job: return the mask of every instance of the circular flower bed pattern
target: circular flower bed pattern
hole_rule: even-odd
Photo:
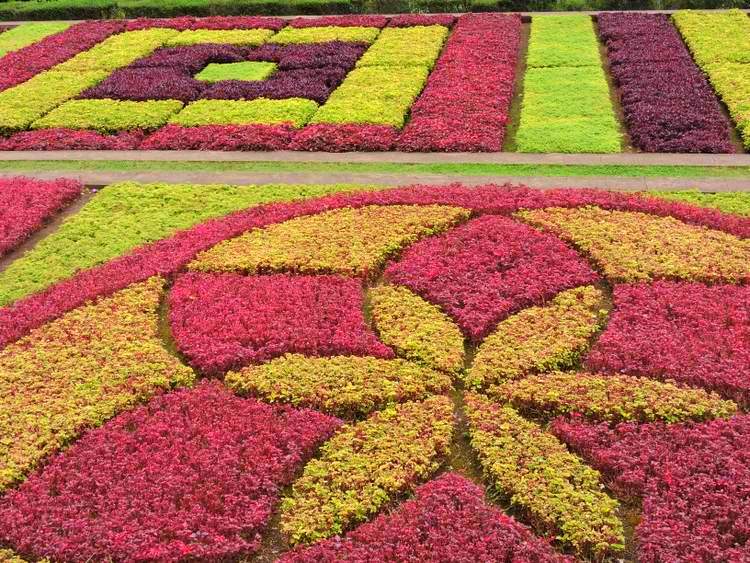
[[[620,559],[646,561],[750,561],[750,346],[750,219],[644,196],[579,190],[536,191],[521,187],[455,185],[341,193],[297,201],[259,205],[199,224],[10,301],[0,311],[0,488],[0,541],[10,557],[75,561],[281,560],[286,561],[558,561]]]

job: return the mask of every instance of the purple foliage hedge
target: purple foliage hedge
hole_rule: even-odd
[[[731,124],[723,113],[711,86],[693,61],[678,32],[665,15],[649,14],[605,13],[598,17],[599,33],[607,48],[612,75],[621,89],[624,116],[633,145],[646,152],[731,153],[735,151],[730,139]]]

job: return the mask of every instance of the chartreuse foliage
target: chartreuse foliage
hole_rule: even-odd
[[[522,417],[511,407],[498,405],[478,394],[470,393],[465,396],[466,409],[472,446],[477,452],[485,474],[501,492],[509,496],[512,503],[526,512],[538,531],[547,534],[554,534],[561,543],[574,549],[579,555],[600,558],[610,552],[621,551],[624,542],[623,527],[616,514],[618,503],[601,491],[599,472],[588,467],[559,441],[536,424]]]
[[[702,67],[712,63],[721,62],[750,63],[750,20],[745,13],[739,10],[731,10],[723,12],[678,11],[672,16],[675,24],[682,35],[696,62]]]
[[[238,372],[229,372],[225,378],[226,385],[235,392],[259,397],[266,401],[291,403],[296,406],[312,408],[348,418],[364,415],[387,404],[423,399],[430,395],[447,391],[451,386],[451,379],[446,375],[431,369],[399,359],[388,360],[371,357],[341,356],[327,357],[311,357],[294,354],[288,354],[269,363],[247,367]]]
[[[199,44],[227,44],[249,46],[259,46],[272,36],[274,32],[266,29],[245,29],[215,30],[199,29],[197,30],[186,30],[173,35],[167,42],[167,46],[187,46]]]
[[[591,17],[587,15],[566,15],[560,16],[534,15],[531,23],[527,62],[528,68],[553,67],[571,67],[586,66],[595,67],[601,64],[598,42]]]
[[[344,185],[275,185],[253,186],[171,184],[143,184],[127,182],[111,185],[102,190],[77,213],[66,219],[60,227],[0,273],[0,307],[43,288],[55,282],[72,276],[76,271],[100,264],[127,252],[140,245],[167,237],[179,229],[185,229],[205,220],[259,204],[322,196],[330,193],[368,189],[364,186]]]
[[[535,16],[532,20],[527,71],[524,76],[524,84],[520,123],[516,139],[517,149],[521,152],[604,153],[621,151],[621,136],[609,93],[609,89],[601,63],[598,43],[590,16]]]
[[[5,563],[26,563],[26,561],[19,556],[10,549],[4,549],[0,548],[0,562]],[[39,563],[48,563],[48,559],[44,559]]]
[[[562,292],[547,305],[526,309],[501,322],[479,347],[472,367],[466,377],[466,384],[471,387],[480,388],[493,384],[522,377],[530,373],[571,367],[576,363],[592,337],[600,327],[607,313],[603,292],[593,286],[585,286]]]
[[[516,143],[520,152],[604,153],[619,152],[621,148],[621,137],[609,95],[609,89],[602,67],[591,67],[529,68],[524,76],[524,90],[519,129],[517,133]]]
[[[259,98],[252,100],[217,100],[205,99],[190,103],[179,113],[171,119],[170,123],[186,126],[217,125],[276,124],[289,123],[297,128],[306,124],[318,108],[318,104],[311,100],[299,98],[290,98],[282,100]]]
[[[107,71],[65,72],[49,71],[40,73],[29,80],[19,85],[0,92],[0,132],[9,132],[26,129],[37,119],[57,106],[106,78]]]
[[[674,21],[699,66],[707,74],[712,85],[728,108],[732,118],[737,125],[746,147],[750,146],[750,20],[747,15],[739,10],[731,10],[726,12],[708,13],[703,12],[681,11],[674,14]]]
[[[341,533],[351,526],[372,516],[395,496],[411,490],[421,481],[429,477],[439,464],[439,457],[447,451],[452,435],[452,404],[446,397],[438,396],[419,402],[409,402],[378,411],[364,421],[345,427],[321,448],[321,456],[307,465],[301,478],[294,484],[292,494],[281,503],[281,527],[294,543],[309,543]]]
[[[99,301],[72,311],[58,319],[33,331],[25,337],[0,351],[0,390],[3,400],[0,404],[0,490],[19,480],[45,457],[63,446],[87,427],[97,426],[120,411],[150,397],[157,391],[179,385],[191,385],[195,374],[164,349],[158,336],[158,308],[165,281],[155,277]]]
[[[661,198],[669,200],[680,201],[704,207],[719,209],[723,212],[746,216],[750,215],[750,195],[746,192],[724,192],[710,193],[694,191],[678,191],[674,192],[649,192],[649,196]]]
[[[510,404],[522,413],[547,417],[570,413],[579,413],[595,420],[614,422],[632,421],[643,422],[663,421],[671,423],[689,420],[706,420],[733,415],[737,409],[735,402],[722,400],[717,394],[698,389],[681,388],[670,382],[660,382],[645,378],[621,375],[592,375],[587,373],[565,372],[555,372],[547,374],[531,376],[489,388],[489,395],[498,402]]]
[[[589,206],[578,208],[553,208],[519,212],[518,216],[532,225],[552,232],[573,243],[600,265],[607,277],[618,282],[631,282],[648,281],[658,278],[716,282],[720,281],[737,282],[750,278],[750,241],[716,230],[684,223],[672,217],[662,217],[636,212],[610,211],[597,207]]]
[[[245,61],[236,63],[211,63],[195,76],[196,79],[208,82],[215,82],[227,80],[258,81],[267,79],[277,68],[276,63],[257,61]]]
[[[125,101],[106,99],[87,99],[83,100],[71,100],[58,107],[31,125],[32,129],[59,128],[96,130],[102,133],[113,133],[125,130],[151,130],[165,125],[170,118],[183,107],[183,102],[175,100]]]
[[[175,30],[166,28],[153,28],[139,31],[131,31],[111,36],[90,49],[55,67],[54,70],[67,71],[88,71],[92,70],[111,71],[128,65],[136,60],[151,54],[154,50],[163,45],[172,37],[179,33]]]
[[[310,216],[300,217],[262,229],[252,230],[234,239],[228,240],[201,254],[188,266],[194,270],[256,273],[269,270],[276,271],[290,270],[305,273],[327,272],[366,277],[376,272],[391,254],[422,237],[443,231],[469,215],[466,209],[438,205],[422,206],[395,205],[337,209]]]
[[[432,68],[448,35],[448,27],[434,25],[432,26],[419,26],[398,28],[394,27],[384,29],[377,39],[357,63],[357,67],[370,66],[393,66],[397,67],[410,66],[423,66]]]
[[[70,27],[71,23],[61,22],[35,22],[22,24],[0,34],[0,57],[10,52],[21,49],[46,37],[63,31]]]
[[[408,110],[425,85],[429,71],[424,65],[410,67],[360,67],[349,73],[344,81],[331,95],[327,101],[314,116],[310,123],[345,123],[387,125],[399,128],[403,127]]]
[[[300,28],[286,27],[269,39],[269,43],[290,44],[319,43],[337,41],[349,42],[372,43],[379,35],[380,29],[373,27],[365,27],[353,26],[349,27],[335,26],[326,26],[322,27],[316,27]]]
[[[440,308],[426,301],[405,287],[385,285],[373,288],[369,293],[370,311],[374,325],[382,341],[396,350],[401,356],[437,369],[452,373],[458,372],[463,368],[464,352],[464,339],[460,330]]]

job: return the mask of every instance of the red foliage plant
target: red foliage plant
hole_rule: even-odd
[[[388,126],[349,124],[340,125],[330,124],[314,124],[306,127],[297,132],[289,146],[290,150],[305,151],[320,151],[337,152],[366,151],[370,152],[391,150],[397,141],[398,133],[396,129]]]
[[[43,181],[20,177],[0,179],[0,256],[7,253],[40,228],[49,219],[76,199],[81,194],[82,186],[79,182],[72,180]]]
[[[282,487],[290,483],[298,469],[341,424],[341,420],[312,411],[267,405],[256,400],[237,398],[218,383],[203,383],[197,388],[158,396],[146,405],[120,415],[98,429],[89,432],[65,452],[54,457],[47,466],[0,500],[0,539],[25,555],[72,561],[98,560],[104,554],[118,561],[175,561],[188,559],[221,560],[251,553],[260,546],[260,533],[267,524]]]
[[[421,26],[440,25],[448,27],[452,26],[456,20],[455,16],[448,14],[422,14],[412,13],[410,14],[399,14],[389,19],[387,27],[402,27]]]
[[[332,275],[302,276],[280,274],[263,276],[243,276],[231,274],[187,274],[177,279],[170,295],[170,318],[172,331],[179,348],[192,364],[206,374],[215,375],[290,353],[299,353],[315,356],[356,355],[392,358],[393,354],[366,325],[363,314],[363,295],[361,281]]]
[[[750,379],[747,374],[747,367],[750,363],[750,288],[746,286],[716,285],[709,286],[699,283],[658,282],[651,284],[619,285],[614,290],[615,309],[605,331],[589,354],[586,363],[588,370],[610,373],[624,373],[662,379],[669,379],[715,391],[746,406],[750,405]]]
[[[487,14],[470,14],[460,17],[441,55],[423,93],[411,109],[411,120],[404,129],[398,149],[408,151],[501,151],[512,95],[516,64],[520,45],[521,20],[519,15]]]
[[[448,473],[416,489],[415,498],[404,503],[392,514],[384,514],[354,530],[343,538],[335,537],[306,549],[298,549],[281,558],[283,563],[311,563],[345,561],[352,563],[367,563],[375,561],[533,561],[537,563],[572,562],[572,558],[558,554],[543,540],[536,537],[525,527],[484,501],[484,490],[465,478],[455,473]]]
[[[291,27],[300,28],[333,26],[340,27],[374,27],[381,28],[385,27],[388,22],[388,17],[379,15],[340,15],[338,16],[308,17],[298,17],[293,19],[290,23]]]
[[[125,26],[127,31],[147,29],[158,27],[169,28],[179,30],[221,30],[244,29],[269,29],[278,31],[286,25],[286,21],[282,18],[250,16],[215,16],[205,17],[183,16],[174,18],[140,18],[128,21]]]
[[[387,267],[385,274],[390,281],[403,285],[440,307],[455,319],[460,328],[474,341],[482,340],[500,320],[522,308],[540,304],[563,290],[595,282],[599,277],[578,254],[554,236],[542,233],[506,217],[486,216],[471,221],[445,234],[418,242],[407,250],[400,261]]]
[[[644,497],[642,519],[636,530],[639,561],[646,563],[673,561],[723,561],[742,562],[750,560],[750,415],[740,415],[727,420],[669,425],[661,423],[640,425],[625,423],[612,428],[608,424],[588,425],[578,418],[553,420],[552,431],[603,473],[613,491],[625,498]]]
[[[367,205],[413,205],[436,204],[463,207],[478,213],[511,213],[520,209],[536,209],[544,207],[596,205],[608,209],[638,211],[663,216],[673,216],[688,223],[721,230],[745,238],[750,237],[750,219],[700,207],[632,194],[595,190],[551,190],[544,192],[520,186],[495,186],[465,187],[459,184],[447,186],[410,186],[397,189],[334,195],[307,201],[262,205],[206,222],[162,240],[148,244],[99,266],[79,272],[73,277],[0,309],[0,346],[13,342],[31,330],[99,296],[107,295],[158,274],[170,274],[180,270],[200,252],[228,238],[236,237],[253,228],[259,228],[301,216],[344,207],[361,207]]]
[[[111,35],[123,31],[126,23],[119,21],[90,21],[74,25],[62,32],[47,37],[24,48],[7,54],[0,59],[0,91],[19,84],[46,70],[71,58],[77,54],[87,50]]]
[[[49,150],[132,150],[138,148],[145,135],[140,131],[124,131],[114,135],[104,135],[96,131],[84,130],[75,130],[63,128],[52,128],[48,129],[18,132],[7,138],[0,137],[0,150],[19,150],[23,151],[36,150],[44,151]]]
[[[212,125],[197,127],[186,127],[175,125],[167,125],[148,136],[140,145],[139,149],[168,150],[184,150],[263,151],[283,150],[287,148],[296,130],[290,126],[284,125],[256,125],[216,126]]]

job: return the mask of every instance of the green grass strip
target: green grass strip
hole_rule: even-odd
[[[257,162],[225,161],[176,161],[62,160],[12,161],[0,161],[0,170],[7,172],[65,172],[69,171],[154,172],[210,172],[299,173],[376,173],[383,174],[473,176],[534,177],[590,177],[595,176],[629,178],[685,178],[687,189],[690,179],[707,178],[719,178],[750,179],[750,166],[703,166],[623,165],[501,164],[471,163],[419,163],[413,164],[391,163],[284,162],[261,161]]]
[[[533,16],[531,26],[527,62],[528,68],[545,67],[600,66],[599,48],[591,17],[584,15],[564,15],[562,16]]]
[[[525,73],[519,125],[515,140],[516,151],[532,153],[610,153],[621,152],[622,138],[610,96],[609,87],[602,66],[598,43],[591,18],[582,16],[535,16],[532,20],[527,63],[529,67]]]
[[[265,203],[296,200],[326,195],[331,193],[372,189],[366,186],[344,185],[274,185],[252,186],[172,184],[143,184],[127,182],[108,186],[95,195],[79,212],[67,218],[60,227],[0,273],[0,306],[6,305],[31,293],[39,291],[56,282],[72,276],[76,271],[100,264],[125,253],[140,245],[167,237],[181,229],[185,229],[208,219],[225,215],[231,212]]]
[[[0,56],[23,48],[49,36],[63,31],[72,25],[68,23],[56,22],[41,22],[39,23],[26,23],[20,25],[0,34]]]

